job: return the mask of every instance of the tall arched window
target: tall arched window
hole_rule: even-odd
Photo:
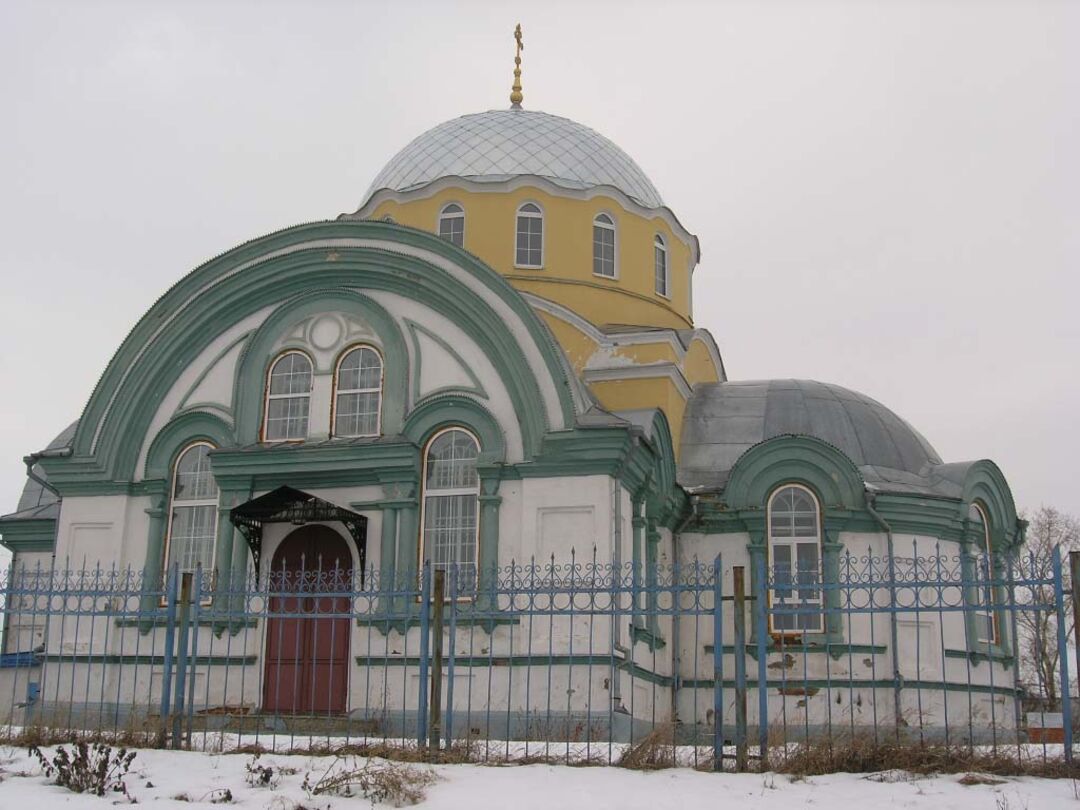
[[[519,267],[534,268],[539,268],[543,266],[543,214],[539,206],[533,203],[526,203],[518,208],[516,223],[516,240],[515,265]]]
[[[272,365],[269,373],[265,407],[263,436],[265,441],[282,441],[303,439],[307,437],[312,383],[312,363],[306,355],[298,351],[289,351],[279,356]]]
[[[600,213],[595,218],[593,222],[593,274],[613,279],[616,275],[616,229],[614,221],[608,214]]]
[[[421,559],[430,559],[435,568],[459,567],[459,585],[463,588],[475,581],[478,540],[478,512],[479,480],[476,468],[479,446],[475,436],[460,428],[450,428],[437,433],[430,441],[425,451],[423,493],[423,517]]]
[[[974,593],[977,610],[972,611],[976,640],[983,643],[994,644],[999,643],[999,629],[994,609],[994,592],[992,584],[994,569],[989,521],[982,505],[976,501],[969,505],[968,514],[969,523],[976,535],[974,557]]]
[[[382,356],[373,348],[368,346],[357,346],[348,350],[339,360],[335,377],[334,436],[377,436],[380,432],[381,401],[383,370]]]
[[[666,297],[670,297],[669,286],[669,279],[668,258],[666,244],[662,236],[658,234],[654,236],[654,263],[655,293]]]
[[[213,446],[203,441],[187,446],[178,457],[173,470],[165,559],[166,571],[175,563],[181,572],[193,571],[200,562],[203,570],[209,572],[213,570],[218,516],[218,488],[211,472],[209,453]]]
[[[806,487],[790,484],[775,490],[768,502],[768,550],[773,579],[770,594],[771,618],[770,631],[777,633],[823,632],[823,605],[821,583],[821,528],[820,511],[816,497]]]
[[[442,208],[439,215],[438,229],[440,237],[449,241],[459,247],[463,247],[464,239],[465,213],[463,209],[459,204],[451,203]]]

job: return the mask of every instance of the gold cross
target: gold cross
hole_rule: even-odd
[[[521,103],[523,99],[522,89],[520,81],[521,73],[520,64],[521,66],[521,52],[524,48],[523,44],[522,31],[520,23],[516,27],[514,33],[516,44],[514,77],[514,81],[510,98],[512,105],[512,109],[521,109]]]

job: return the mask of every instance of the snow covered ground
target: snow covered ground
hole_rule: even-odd
[[[797,780],[778,774],[713,774],[684,769],[644,772],[609,767],[437,765],[410,766],[436,775],[436,779],[419,808],[486,810],[569,810],[574,807],[595,810],[650,810],[736,807],[740,810],[789,810],[800,807],[817,807],[823,810],[881,810],[888,808],[967,810],[1080,810],[1080,788],[1070,780],[1007,778],[1000,784],[961,785],[961,774],[923,778],[897,772],[875,775],[834,774]],[[371,806],[367,799],[307,795],[301,785],[306,775],[319,776],[330,762],[326,757],[264,754],[257,764],[288,770],[274,787],[253,787],[248,782],[246,768],[252,761],[251,755],[139,750],[126,781],[130,794],[138,803],[187,810],[214,807],[212,800],[230,791],[233,806],[254,810],[341,810]],[[0,746],[0,808],[7,810],[93,810],[126,801],[121,794],[80,795],[48,783],[38,764],[25,750]]]

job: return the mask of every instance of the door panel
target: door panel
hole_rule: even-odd
[[[340,594],[351,586],[351,555],[344,539],[330,527],[311,525],[297,529],[284,540],[274,555],[270,578],[270,611],[272,615],[267,623],[266,656],[263,701],[264,711],[286,714],[339,714],[347,711],[348,667],[351,625],[348,618],[328,615],[346,613],[351,605],[348,597],[328,594]]]

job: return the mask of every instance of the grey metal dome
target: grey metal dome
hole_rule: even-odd
[[[737,459],[756,443],[781,435],[803,435],[818,438],[838,448],[859,468],[866,483],[885,489],[926,492],[935,491],[930,471],[943,462],[929,442],[912,426],[876,400],[840,386],[806,380],[767,380],[703,384],[695,387],[685,413],[679,468],[679,482],[686,487],[723,488]]]
[[[375,179],[365,196],[365,202],[379,189],[403,191],[421,187],[441,177],[456,176],[479,182],[496,182],[520,175],[537,175],[567,188],[584,189],[599,186],[613,186],[646,207],[655,208],[664,205],[659,193],[638,165],[614,143],[588,127],[568,119],[538,111],[511,109],[470,114],[444,122],[417,137],[392,158]]]

